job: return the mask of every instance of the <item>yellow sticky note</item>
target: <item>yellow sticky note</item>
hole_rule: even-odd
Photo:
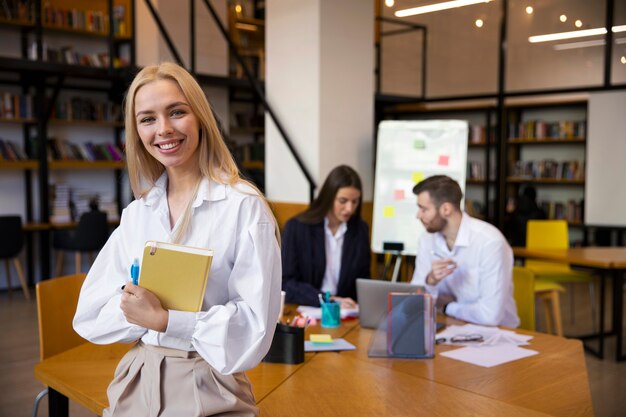
[[[310,337],[310,341],[313,343],[333,343],[333,341],[331,335],[327,334],[311,334]]]
[[[395,207],[393,206],[385,206],[383,209],[383,217],[386,218],[393,218],[395,215]]]
[[[412,175],[412,181],[415,185],[425,179],[423,178],[425,177],[423,172],[414,172]]]

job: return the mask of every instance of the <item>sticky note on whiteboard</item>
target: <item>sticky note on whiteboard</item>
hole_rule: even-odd
[[[395,215],[395,207],[393,206],[385,206],[383,209],[383,217],[386,218],[393,218]]]
[[[398,189],[394,190],[394,199],[397,200],[404,200],[405,198],[405,193],[403,189]]]
[[[448,166],[449,162],[449,156],[447,155],[440,155],[439,157],[438,164],[444,166]]]
[[[426,147],[425,141],[418,139],[414,141],[414,148],[417,149],[425,149]]]
[[[425,176],[423,172],[414,172],[412,175],[412,181],[415,185],[416,184],[422,181],[422,179],[423,181]]]

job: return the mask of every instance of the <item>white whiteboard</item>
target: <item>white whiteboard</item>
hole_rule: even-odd
[[[430,121],[384,121],[379,124],[377,146],[372,235],[372,252],[383,253],[383,242],[396,242],[405,244],[403,254],[416,256],[419,236],[426,230],[416,217],[417,211],[416,197],[412,192],[413,187],[421,180],[434,175],[445,174],[456,180],[464,192],[467,162],[468,122],[459,120],[434,120]]]
[[[626,178],[626,117],[626,92],[603,92],[590,94],[589,102],[587,150],[585,193],[585,224],[599,226],[626,226],[626,191],[624,187],[624,178]]]

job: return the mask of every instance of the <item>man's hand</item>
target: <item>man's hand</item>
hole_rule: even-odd
[[[130,282],[125,285],[121,300],[120,306],[128,322],[142,327],[160,332],[165,332],[169,318],[169,314],[167,310],[163,309],[159,300],[153,293],[139,286],[131,284]]]
[[[441,281],[446,277],[452,274],[458,265],[450,258],[445,259],[439,259],[433,260],[431,272],[427,275],[426,280],[426,284],[433,286],[437,285]]]
[[[340,303],[340,308],[349,309],[355,308],[357,304],[354,300],[349,297],[344,297],[332,296],[331,299],[332,300],[338,303]]]

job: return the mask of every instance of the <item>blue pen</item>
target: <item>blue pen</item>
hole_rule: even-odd
[[[130,273],[133,285],[138,285],[139,283],[139,270],[140,272],[139,262],[137,258],[135,258],[130,268]]]

